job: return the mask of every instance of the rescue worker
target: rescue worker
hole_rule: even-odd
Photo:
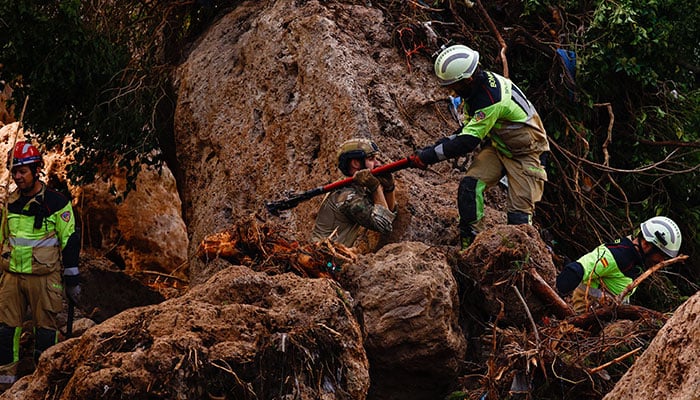
[[[677,256],[681,246],[682,236],[679,228],[674,221],[666,217],[658,216],[641,223],[639,232],[634,238],[626,237],[600,245],[592,251],[584,255],[577,260],[566,264],[556,280],[556,288],[563,296],[573,292],[572,299],[574,309],[578,314],[587,311],[586,305],[606,302],[606,296],[617,296],[645,270],[660,262]],[[624,302],[630,301],[628,295]],[[630,294],[634,293],[633,289]]]
[[[410,158],[413,167],[424,168],[431,164],[465,155],[480,147],[459,186],[457,199],[459,215],[460,244],[463,251],[471,244],[478,230],[475,226],[484,215],[484,189],[496,184],[506,175],[508,184],[507,209],[507,224],[531,224],[536,202],[541,199],[547,175],[540,158],[550,149],[546,133],[538,113],[519,88],[510,80],[493,72],[482,70],[479,66],[479,53],[463,44],[446,47],[436,58],[434,69],[440,84],[451,90],[463,99],[462,109],[465,124],[450,136],[440,139],[433,145],[418,151]]]
[[[382,174],[377,176],[371,174],[371,170],[380,166],[381,162],[378,157],[380,152],[378,146],[371,140],[359,138],[355,138],[346,141],[341,145],[337,153],[337,166],[345,176],[353,176],[354,180],[351,185],[338,189],[326,195],[319,209],[311,235],[311,241],[320,241],[330,237],[334,241],[349,247],[353,246],[358,236],[361,227],[383,233],[391,232],[393,222],[396,216],[395,187],[393,176],[389,173]]]
[[[42,155],[34,145],[20,140],[8,154],[8,166],[13,180],[17,187],[9,196],[7,207],[2,212],[0,267],[3,271],[0,283],[0,385],[7,389],[17,378],[17,365],[20,354],[20,337],[27,307],[31,309],[35,338],[34,356],[36,361],[42,352],[57,342],[58,338],[57,314],[63,309],[62,295],[64,290],[69,300],[77,303],[80,292],[78,267],[80,247],[80,240],[75,228],[75,219],[70,201],[63,195],[49,188],[39,179],[43,166]]]

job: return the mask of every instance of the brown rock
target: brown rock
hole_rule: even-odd
[[[365,345],[371,365],[372,386],[370,393],[371,398],[431,399],[444,397],[458,375],[466,348],[466,341],[458,322],[459,308],[456,283],[445,255],[440,249],[417,242],[404,242],[387,245],[377,252],[360,258],[357,263],[344,266],[340,281],[351,293],[356,302],[356,312],[362,324],[366,341]]]
[[[669,399],[697,399],[700,382],[700,324],[698,318],[700,314],[700,294],[695,294],[676,310],[674,314],[666,323],[645,351],[605,397],[604,400]]]
[[[457,124],[440,117],[440,109],[447,113],[447,95],[435,83],[430,61],[418,57],[411,61],[411,73],[404,58],[392,47],[392,23],[385,20],[380,9],[339,2],[281,0],[243,3],[219,20],[196,44],[176,75],[177,103],[174,129],[179,161],[183,170],[183,199],[190,239],[189,254],[195,254],[196,246],[208,235],[224,229],[252,211],[268,217],[263,202],[284,197],[285,191],[305,191],[342,178],[335,165],[337,146],[350,137],[372,137],[382,149],[387,160],[397,160],[453,131]],[[439,172],[406,170],[395,173],[400,204],[398,221],[390,242],[417,240],[429,243],[456,243],[456,181],[446,163],[434,169]],[[283,214],[283,221],[298,240],[308,239],[321,199],[320,195]],[[208,278],[203,264],[195,259],[191,265],[191,281],[196,284]],[[441,190],[448,178],[452,186],[444,188],[444,205],[424,202],[436,190]],[[436,230],[437,225],[451,228]]]

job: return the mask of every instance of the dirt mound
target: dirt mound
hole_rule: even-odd
[[[185,295],[160,304],[128,310],[87,331],[83,336],[60,343],[44,353],[34,374],[22,379],[0,398],[108,399],[141,398],[147,393],[150,398],[205,398],[209,395],[230,398],[284,398],[288,395],[299,399],[363,398],[369,386],[368,365],[362,343],[361,331],[351,314],[351,299],[331,280],[301,278],[291,274],[272,276],[255,272],[246,267],[234,266],[224,270]]]
[[[478,298],[477,309],[470,311],[475,314],[486,313],[493,316],[502,316],[500,322],[510,326],[524,327],[530,324],[527,313],[528,309],[535,321],[540,321],[542,317],[551,315],[552,311],[547,302],[551,296],[543,296],[535,277],[541,277],[550,287],[554,287],[557,272],[550,253],[534,227],[527,225],[498,225],[481,232],[470,247],[458,261],[458,266],[461,276],[468,277],[468,281],[463,282],[464,287],[472,286],[471,291],[477,290],[480,294],[473,297]],[[471,304],[467,303],[462,306],[469,309]]]

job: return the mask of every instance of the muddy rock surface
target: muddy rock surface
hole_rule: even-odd
[[[355,313],[362,324],[365,337],[365,347],[370,361],[372,382],[378,382],[370,389],[369,398],[428,398],[436,393],[447,393],[456,378],[466,351],[466,340],[458,321],[459,307],[457,286],[444,250],[417,242],[404,242],[386,245],[376,253],[362,257],[354,264],[345,265],[338,281],[351,292],[355,301]]]
[[[0,397],[6,399],[34,399],[50,397],[60,399],[104,399],[141,398],[148,393],[149,398],[190,399],[226,394],[230,398],[248,398],[250,392],[258,393],[259,398],[275,398],[286,393],[293,393],[300,399],[364,398],[369,386],[368,362],[365,355],[360,327],[351,316],[351,299],[331,280],[310,280],[287,274],[270,277],[243,267],[234,266],[221,271],[204,284],[182,296],[157,305],[130,309],[90,329],[80,337],[61,342],[43,354],[35,373],[21,380]]]
[[[336,166],[336,150],[342,142],[353,137],[371,137],[381,148],[386,161],[398,160],[458,128],[447,112],[447,94],[435,85],[431,63],[417,60],[410,73],[406,61],[393,47],[390,24],[378,8],[367,7],[363,2],[275,1],[245,2],[223,17],[194,45],[190,54],[178,70],[175,132],[179,159],[185,175],[182,183],[191,254],[205,236],[235,224],[240,217],[256,210],[266,216],[265,201],[278,199],[290,192],[304,191],[343,178]],[[456,181],[448,164],[432,171],[404,170],[396,174],[399,203],[399,220],[390,241],[416,240],[438,245],[456,241],[455,221]],[[283,220],[294,240],[307,240],[321,200],[320,196],[283,213]],[[193,284],[205,279],[208,272],[201,273],[204,266],[195,260],[191,265]],[[438,232],[437,225],[447,228]]]
[[[700,311],[700,295],[696,294],[686,301],[674,314],[659,332],[646,350],[620,380],[612,391],[605,396],[603,400],[622,400],[663,398],[668,399],[690,399],[697,398],[700,381],[700,367],[697,362],[700,357],[700,322],[698,318]]]

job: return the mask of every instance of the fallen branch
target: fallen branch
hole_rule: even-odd
[[[678,256],[658,263],[650,268],[644,272],[638,277],[630,284],[618,295],[616,299],[619,304],[626,296],[629,293],[635,288],[644,280],[656,271],[669,265],[685,260],[689,257],[686,255],[680,255]]]
[[[568,323],[579,328],[588,330],[591,326],[603,320],[628,319],[628,320],[653,319],[664,321],[668,318],[665,314],[644,307],[632,305],[621,305],[617,306],[605,306],[567,319]]]
[[[476,0],[475,2],[480,12],[483,16],[487,23],[490,29],[496,38],[501,47],[500,56],[503,66],[503,76],[507,78],[509,77],[509,71],[507,59],[506,57],[507,45],[504,40],[497,27],[482,4],[480,0]]]
[[[559,318],[566,318],[575,315],[575,313],[571,308],[551,287],[540,275],[533,267],[528,270],[529,275],[533,278],[533,288],[544,300],[546,302],[554,307],[554,314]]]
[[[540,347],[540,340],[538,330],[528,306],[526,302],[522,296],[520,292],[515,285],[510,285],[523,305],[527,316],[531,324],[533,330],[533,334],[536,340],[538,351]]]
[[[594,368],[588,370],[589,373],[592,374],[596,373],[604,369],[613,364],[614,364],[618,363],[626,358],[635,354],[641,350],[643,348],[639,347],[606,363]]]
[[[607,132],[607,136],[602,146],[602,150],[604,155],[604,164],[607,168],[609,165],[609,158],[608,147],[612,140],[612,131],[614,124],[614,113],[612,107],[610,103],[598,103],[593,106],[600,107],[606,107],[610,118],[608,127]]]
[[[189,281],[180,277],[175,276],[171,274],[168,274],[156,271],[148,270],[142,270],[137,272],[148,275],[155,275],[159,277],[167,278],[176,280],[181,282],[186,283]]]

